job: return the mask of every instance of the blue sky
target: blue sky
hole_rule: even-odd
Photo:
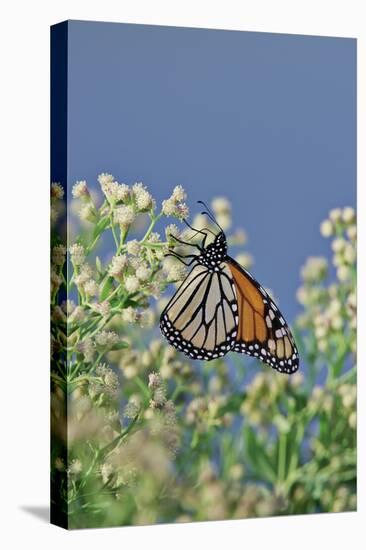
[[[328,243],[319,236],[319,224],[332,207],[356,204],[356,41],[352,39],[316,37],[260,33],[72,21],[69,25],[68,108],[68,185],[85,178],[92,187],[99,172],[110,172],[121,182],[143,181],[157,199],[166,198],[175,184],[182,184],[188,192],[190,206],[194,210],[196,200],[210,201],[214,196],[223,195],[232,200],[234,226],[244,226],[249,236],[249,250],[256,260],[252,273],[280,299],[280,307],[290,321],[299,309],[295,299],[300,267],[308,255],[328,255]]]

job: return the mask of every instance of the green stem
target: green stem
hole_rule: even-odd
[[[113,296],[120,290],[121,286],[119,284],[110,295],[109,293],[109,296],[105,299],[109,301],[110,301]]]
[[[286,460],[286,452],[287,436],[285,433],[281,433],[279,437],[278,461],[278,479],[281,483],[285,480]]]
[[[111,228],[112,232],[116,247],[117,251],[117,255],[118,253],[119,244],[118,246],[118,240],[114,227],[113,221],[111,219]]]
[[[179,395],[181,393],[187,390],[189,390],[189,388],[183,385],[181,385],[176,387],[171,397],[171,399],[174,403],[174,401]]]
[[[120,229],[120,242],[117,249],[117,255],[120,254],[124,246],[128,233],[128,229],[122,229],[122,226]]]
[[[351,369],[338,378],[337,383],[337,385],[346,382],[354,376],[357,372],[357,366],[353,366]]]
[[[92,251],[96,244],[99,239],[100,235],[99,233],[95,238],[93,242],[86,248],[86,255],[89,255],[91,251]]]
[[[53,372],[51,374],[51,378],[55,381],[59,383],[65,384],[65,380]]]
[[[128,434],[136,423],[139,417],[139,412],[132,420],[126,429],[111,442],[101,449],[100,450],[101,457],[104,457],[114,450],[114,449]]]
[[[137,414],[126,429],[108,444],[100,449],[96,452],[94,458],[83,479],[79,487],[79,492],[86,484],[87,480],[93,471],[98,461],[105,457],[108,453],[112,451],[116,446],[131,430],[138,420],[139,414]]]
[[[144,244],[148,239],[149,238],[156,223],[162,216],[163,215],[161,211],[155,218],[152,214],[151,218],[151,222],[149,227],[145,235],[141,241],[140,240],[140,244]]]
[[[100,361],[104,353],[104,351],[101,351],[97,356],[96,360],[93,363],[88,372],[90,374],[92,373]]]
[[[102,319],[102,323],[93,330],[93,331],[87,336],[92,337],[106,326],[112,319],[116,313],[117,312],[114,312],[106,318],[104,319]]]
[[[139,388],[140,388],[144,395],[147,399],[150,399],[150,393],[148,388],[141,378],[137,375],[134,377],[134,381]]]
[[[157,249],[166,247],[170,243],[166,242],[152,243],[145,242],[144,245],[146,248]]]

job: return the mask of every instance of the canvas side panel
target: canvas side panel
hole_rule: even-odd
[[[67,244],[67,89],[68,22],[64,22],[51,27],[51,186],[51,381],[51,523],[64,528],[68,527],[67,516],[67,389],[66,383],[67,361],[66,349],[67,333],[66,315],[60,306],[67,300],[67,291],[63,282],[67,279],[67,265],[65,259]]]

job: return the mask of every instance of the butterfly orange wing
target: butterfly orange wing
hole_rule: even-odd
[[[239,321],[236,342],[232,350],[240,353],[244,353],[258,358],[280,372],[291,374],[297,371],[299,364],[299,357],[295,342],[290,330],[281,313],[268,294],[252,276],[234,260],[229,257],[228,265],[232,275],[236,292]]]

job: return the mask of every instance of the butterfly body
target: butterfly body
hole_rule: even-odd
[[[208,268],[209,272],[219,271],[221,263],[226,260],[227,256],[227,249],[228,251],[227,242],[225,236],[223,232],[220,232],[215,238],[214,242],[210,244],[202,250],[201,254],[198,255],[196,261],[199,264],[204,266]]]
[[[194,245],[200,250],[198,254],[186,256],[193,259],[188,263],[194,267],[161,314],[160,328],[169,343],[193,359],[209,361],[225,355],[230,351],[241,353],[256,357],[280,372],[291,374],[299,368],[299,358],[295,343],[291,332],[278,308],[264,289],[248,272],[227,254],[228,250],[225,234],[221,229],[212,243],[205,246],[207,234],[204,230],[196,231],[204,235],[202,246]],[[185,258],[173,252],[180,259]]]

